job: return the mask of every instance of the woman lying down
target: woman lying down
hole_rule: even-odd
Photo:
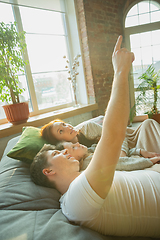
[[[61,151],[57,150],[48,150],[38,153],[32,162],[30,170],[32,179],[35,183],[43,186],[56,188],[62,195],[60,199],[60,204],[63,213],[68,220],[87,227],[106,235],[125,236],[153,237],[160,238],[160,173],[148,170],[129,171],[116,171],[116,166],[118,162],[122,145],[125,135],[129,113],[129,97],[128,76],[132,62],[134,59],[134,54],[130,52],[125,48],[121,48],[122,35],[118,39],[113,52],[112,59],[114,71],[114,76],[111,95],[103,121],[102,134],[93,155],[92,159],[86,169],[81,174],[80,169],[79,161],[70,155],[67,149]]]
[[[116,170],[121,170],[128,171],[139,170],[151,167],[152,166],[157,163],[160,163],[160,154],[149,152],[145,150],[141,149],[135,149],[137,148],[131,149],[130,154],[132,153],[134,155],[129,157],[127,156],[123,157],[120,157],[118,162],[116,166]],[[48,150],[55,149],[60,150],[67,149],[69,154],[80,162],[80,170],[82,171],[86,169],[90,162],[93,156],[94,151],[96,147],[96,144],[94,144],[89,148],[83,145],[78,142],[77,143],[67,142],[64,141],[59,143],[54,147],[54,146],[45,144],[43,149]],[[144,155],[149,156],[149,155],[152,157],[148,158],[142,157]],[[140,155],[141,157],[138,156]]]

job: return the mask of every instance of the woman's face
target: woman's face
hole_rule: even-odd
[[[78,140],[76,136],[77,136],[78,131],[74,129],[72,125],[66,123],[60,122],[55,122],[52,127],[51,130],[52,135],[59,141],[66,141],[73,142],[77,142]]]
[[[67,149],[69,154],[76,159],[79,160],[86,155],[88,150],[87,147],[81,144],[78,143],[80,142],[75,143],[69,142],[64,142],[63,145],[64,148]]]

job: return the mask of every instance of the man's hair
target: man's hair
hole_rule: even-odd
[[[49,180],[47,176],[42,173],[43,169],[49,167],[50,165],[47,160],[47,151],[51,150],[55,150],[55,146],[48,144],[44,144],[44,145],[40,151],[37,154],[34,158],[34,159],[30,167],[30,172],[31,178],[34,183],[38,185],[44,186],[45,187],[56,188],[55,183],[50,181]]]

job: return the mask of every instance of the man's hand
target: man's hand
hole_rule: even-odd
[[[122,40],[123,39],[122,36],[118,36],[120,37],[118,38],[112,55],[112,59],[114,70],[115,75],[118,74],[124,73],[128,76],[130,69],[131,65],[135,58],[133,53],[129,51],[125,48],[121,48]]]

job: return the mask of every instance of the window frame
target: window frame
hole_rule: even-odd
[[[128,13],[133,6],[143,1],[137,1],[130,5],[130,6],[127,10],[125,15],[124,16],[123,22],[124,30],[125,40],[126,48],[130,50],[131,50],[130,41],[130,35],[140,33],[151,31],[158,30],[160,29],[160,21],[139,25],[128,27],[126,29],[125,25],[125,21]],[[137,88],[134,88],[134,87],[133,68],[131,66],[131,69],[129,77],[129,84],[130,102],[130,108],[134,107],[135,103],[135,93],[137,90]],[[136,115],[134,119],[134,121],[142,121],[146,119],[147,117],[147,115],[145,114],[143,115]],[[156,2],[156,3],[160,5],[160,3]]]
[[[65,7],[65,12],[63,11],[57,11],[55,12],[60,12],[64,14],[65,18],[64,20],[64,24],[66,40],[68,48],[68,54],[71,66],[75,55],[77,54],[81,54],[79,71],[79,75],[77,77],[77,83],[79,91],[79,100],[80,104],[84,105],[88,105],[88,100],[86,84],[84,72],[82,54],[80,42],[79,37],[78,26],[76,16],[75,6],[74,1],[70,0],[60,0],[65,2],[63,2],[63,3]],[[37,102],[35,89],[32,76],[27,50],[27,47],[24,51],[23,59],[28,61],[28,63],[25,67],[26,74],[27,78],[27,82],[30,93],[30,98],[33,110],[34,111],[30,112],[30,117],[62,109],[74,106],[74,100],[70,103],[65,104],[52,107],[44,109],[38,109],[38,104]],[[13,0],[12,2],[7,4],[11,4],[13,11],[14,16],[17,23],[18,31],[23,31],[22,21],[21,19],[19,5]],[[0,119],[0,124],[3,124],[8,122],[6,118],[2,119]]]

